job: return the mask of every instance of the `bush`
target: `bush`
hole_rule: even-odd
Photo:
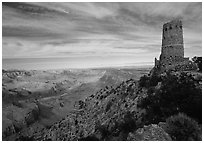
[[[129,111],[125,113],[124,116],[123,118],[122,116],[122,122],[119,123],[119,128],[120,130],[128,133],[129,132],[131,132],[135,130],[137,126],[136,123],[134,116],[134,114],[129,112]]]
[[[96,130],[97,130],[101,133],[101,137],[102,136],[100,140],[105,140],[109,138],[107,137],[109,137],[111,133],[108,129],[108,127],[104,125],[99,124],[97,125],[96,126]]]
[[[191,59],[195,62],[193,63],[196,63],[200,72],[202,72],[202,57],[193,57],[193,59]]]
[[[146,120],[151,123],[157,123],[161,121],[165,121],[166,118],[173,115],[177,114],[180,112],[182,112],[195,119],[200,123],[202,122],[202,91],[197,84],[197,83],[192,76],[186,73],[181,73],[181,75],[180,76],[171,74],[172,73],[167,73],[167,74],[162,80],[160,89],[152,90],[154,89],[148,88],[148,96],[142,100],[141,105],[143,108],[147,109],[147,115]]]
[[[105,110],[107,113],[113,104],[111,101],[109,101],[106,106]]]
[[[99,141],[99,139],[93,135],[88,136],[83,138],[80,138],[79,141]]]
[[[96,130],[98,130],[101,134],[101,138],[98,140],[102,140],[106,141],[111,140],[114,138],[114,140],[126,140],[129,133],[129,132],[133,132],[134,130],[138,128],[139,124],[136,120],[134,113],[128,111],[124,113],[123,114],[119,120],[115,120],[111,123],[107,125],[101,125],[100,122],[97,122],[96,125]]]
[[[201,140],[201,133],[197,122],[184,114],[182,113],[177,114],[179,115],[172,116],[168,118],[167,117],[166,124],[166,132],[171,136],[173,140],[182,141],[188,141],[197,140]]]
[[[161,81],[161,77],[155,74],[151,76],[150,75],[149,85],[152,86],[156,86],[158,83],[159,82]]]
[[[146,75],[145,75],[141,77],[139,81],[139,86],[142,87],[147,87],[149,82],[149,77]]]
[[[154,86],[156,86],[158,83],[159,82],[161,81],[161,77],[157,75],[153,74],[155,75],[149,76],[145,75],[141,77],[139,81],[139,85],[140,87],[144,87],[148,88]]]

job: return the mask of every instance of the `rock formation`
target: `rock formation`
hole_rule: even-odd
[[[26,127],[35,122],[38,118],[39,114],[39,110],[38,106],[34,103],[31,104],[28,104],[23,106],[28,106],[27,110],[23,110],[22,108],[18,107],[13,107],[15,106],[9,107],[6,109],[8,111],[3,114],[6,114],[7,112],[7,116],[3,116],[3,120],[2,118],[4,124],[2,124],[2,136],[3,140],[7,140],[6,138],[14,134],[14,133],[18,133],[20,131],[25,127]],[[12,108],[12,110],[10,109],[9,111],[9,108]]]
[[[131,80],[125,81],[115,88],[111,87],[107,87],[99,92],[95,94],[91,95],[82,101],[82,100],[75,104],[75,111],[70,113],[63,119],[59,122],[55,124],[48,129],[43,131],[34,137],[36,141],[37,140],[70,140],[74,141],[79,140],[126,140],[128,133],[138,127],[143,127],[142,117],[145,112],[145,110],[138,108],[137,105],[138,99],[139,101],[142,96],[146,96],[146,94],[138,96],[138,92],[143,92],[138,88],[138,84],[135,80],[129,79]]]
[[[135,132],[131,133],[130,132],[127,138],[128,141],[170,141],[172,140],[168,133],[165,132],[162,128],[155,124],[150,124],[152,125],[145,126],[142,128],[137,129]]]

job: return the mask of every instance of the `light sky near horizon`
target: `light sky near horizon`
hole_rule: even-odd
[[[154,57],[159,57],[161,49],[162,25],[167,22],[177,18],[181,19],[183,22],[185,57],[202,56],[202,3],[166,3],[152,3],[148,2],[144,3],[139,2],[131,3],[61,3],[34,3],[28,2],[30,3],[2,3],[2,58],[56,58],[65,57],[77,59],[78,58],[86,58],[85,62],[92,62],[97,63],[97,57],[99,57],[101,65],[112,65],[122,63],[152,63],[154,62]],[[79,63],[83,64],[83,61]]]

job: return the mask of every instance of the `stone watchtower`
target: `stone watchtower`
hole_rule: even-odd
[[[174,20],[170,22],[163,25],[163,31],[161,55],[160,56],[160,63],[162,67],[168,67],[178,63],[178,62],[182,62],[184,58],[184,54],[183,37],[182,22],[179,20]]]
[[[171,69],[175,69],[175,67],[178,68],[178,66],[181,66],[189,64],[189,58],[184,58],[184,49],[183,34],[183,30],[182,21],[180,20],[173,20],[173,21],[166,23],[163,26],[162,43],[161,54],[159,59],[158,61],[155,57],[155,68],[160,70],[158,71],[162,72]]]

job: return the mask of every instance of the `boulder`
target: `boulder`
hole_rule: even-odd
[[[167,130],[167,126],[165,122],[159,122],[158,125],[160,127],[165,131]]]
[[[150,124],[152,125],[145,126],[142,128],[137,129],[136,131],[132,133],[133,132],[129,133],[129,134],[127,138],[128,141],[171,141],[171,138],[162,128],[155,124]]]

